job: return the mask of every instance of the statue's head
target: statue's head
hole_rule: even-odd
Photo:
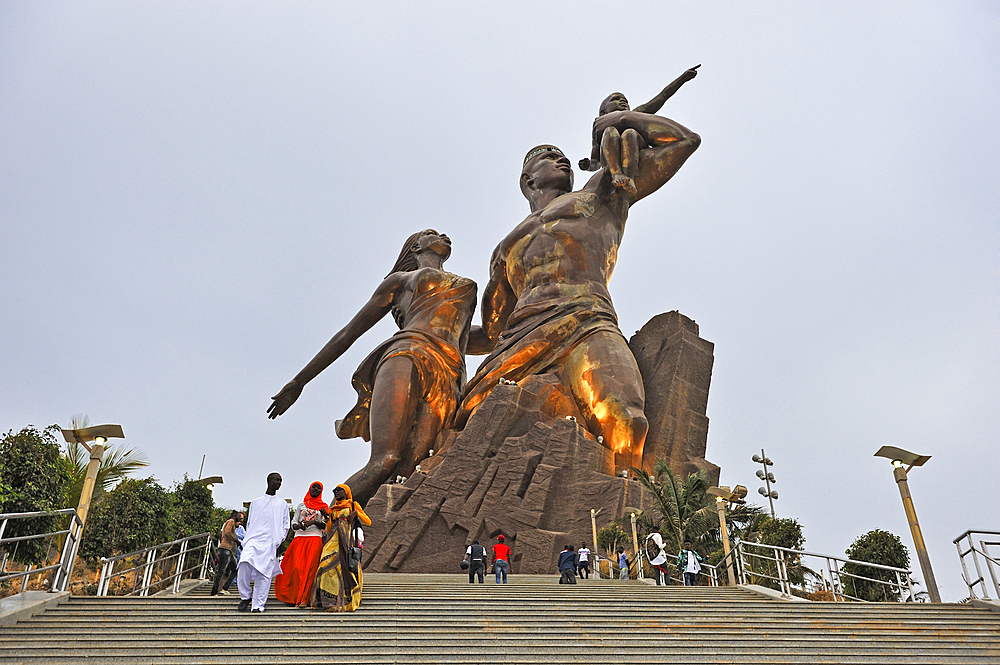
[[[438,232],[432,229],[426,229],[408,236],[395,263],[389,274],[397,272],[406,272],[416,270],[418,266],[417,255],[423,252],[433,252],[442,255],[445,260],[451,256],[451,242],[447,235]]]
[[[520,189],[529,202],[533,202],[536,193],[549,189],[555,189],[565,192],[572,192],[573,182],[573,170],[570,162],[559,148],[548,144],[543,144],[528,151],[524,160],[520,180]]]
[[[602,116],[608,113],[616,111],[627,111],[631,109],[625,96],[619,92],[614,92],[605,99],[601,104],[599,114]]]

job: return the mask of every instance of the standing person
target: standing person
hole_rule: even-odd
[[[278,600],[300,607],[308,607],[323,545],[322,537],[329,511],[326,504],[322,498],[323,486],[320,481],[315,481],[311,485],[302,502],[297,506],[292,524],[295,535],[288,547],[281,561],[282,574],[275,580],[275,595]]]
[[[684,540],[683,549],[678,553],[677,564],[678,569],[683,571],[684,586],[697,586],[697,576],[701,569],[700,562],[704,560],[699,554],[691,549],[691,540]]]
[[[233,580],[236,569],[234,564],[237,556],[238,537],[235,530],[242,520],[241,514],[235,510],[231,512],[230,519],[225,522],[222,528],[218,550],[218,561],[216,567],[216,573],[211,595],[214,596],[219,594],[221,585],[221,594],[229,595],[228,589]],[[227,580],[222,584],[223,577]]]
[[[660,534],[656,532],[648,534],[646,541],[646,547],[650,565],[654,568],[654,572],[656,577],[656,585],[661,585],[661,575],[663,578],[663,584],[668,585],[670,584],[669,570],[666,563],[667,559],[667,553]]]
[[[336,434],[343,439],[359,437],[371,442],[370,462],[346,481],[363,507],[385,480],[398,475],[410,476],[419,462],[426,457],[440,431],[451,427],[465,380],[465,353],[476,303],[476,284],[472,280],[443,270],[443,264],[451,255],[451,242],[447,235],[428,229],[408,237],[393,268],[359,312],[317,354],[303,369],[275,395],[267,413],[272,420],[282,414],[297,400],[305,385],[339,358],[363,334],[391,312],[400,330],[368,355],[355,372],[351,381],[358,394],[358,402],[345,418],[336,422]]]
[[[334,490],[334,502],[330,506],[330,515],[327,525],[327,533],[320,560],[312,600],[313,607],[333,612],[351,612],[360,606],[363,582],[360,559],[352,559],[353,532],[358,523],[371,526],[371,520],[352,496],[351,489],[347,484],[340,484]]]
[[[484,547],[480,545],[478,540],[474,539],[471,545],[467,548],[466,557],[470,564],[469,569],[469,584],[474,583],[474,578],[477,577],[480,584],[484,583],[484,576],[486,556],[486,551]]]
[[[253,500],[250,505],[247,528],[243,543],[243,551],[238,570],[238,586],[241,599],[239,611],[263,612],[269,591],[272,577],[282,574],[276,552],[288,533],[290,520],[287,502],[275,495],[282,482],[281,475],[275,472],[267,475],[267,489],[264,495]]]
[[[501,584],[501,577],[503,585],[507,583],[507,579],[509,567],[509,558],[511,550],[505,543],[505,538],[502,534],[497,537],[497,542],[493,547],[494,569],[497,584]]]
[[[561,574],[559,584],[576,584],[576,556],[572,545],[566,545],[563,551],[560,553],[558,561],[558,568]]]
[[[578,559],[579,561],[577,574],[580,578],[589,579],[589,559],[591,551],[584,542],[578,550]]]
[[[619,546],[617,549],[619,570],[619,579],[624,580],[629,579],[629,561],[627,556],[623,547]]]

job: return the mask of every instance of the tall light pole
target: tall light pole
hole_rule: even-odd
[[[83,446],[90,454],[89,462],[77,509],[82,531],[86,521],[101,462],[106,449],[105,444],[109,438],[124,438],[122,427],[116,424],[107,424],[77,429],[61,429],[64,439],[69,443],[77,443]],[[93,445],[88,445],[87,441],[94,441]]]
[[[637,512],[630,512],[631,528],[633,539],[634,550],[636,555],[637,569],[637,575],[638,579],[644,579],[643,571],[642,558],[640,555],[637,536]]]
[[[921,466],[929,460],[932,456],[922,456],[893,446],[883,446],[876,452],[875,456],[891,459],[894,470],[894,476],[900,493],[918,557],[931,602],[938,603],[942,602],[922,535],[907,481],[907,472],[915,466]]]
[[[752,455],[752,461],[761,464],[763,468],[757,471],[755,475],[760,479],[764,481],[766,485],[766,489],[762,487],[758,489],[758,493],[768,498],[770,506],[770,511],[772,519],[776,519],[776,517],[773,500],[778,499],[778,492],[771,489],[771,484],[776,482],[774,474],[768,471],[768,467],[773,465],[773,462],[767,457],[763,449],[761,449],[761,455]]]
[[[726,504],[730,502],[744,504],[743,498],[747,495],[747,488],[738,484],[733,491],[727,486],[708,488],[707,493],[716,497],[716,501],[720,525],[720,531],[722,536],[725,559],[727,563],[729,586],[736,586],[733,564],[730,554],[731,549],[725,516]]]

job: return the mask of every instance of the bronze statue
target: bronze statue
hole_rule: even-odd
[[[410,476],[419,461],[426,456],[440,431],[452,425],[465,377],[464,357],[476,300],[476,284],[472,280],[444,271],[442,265],[452,252],[449,237],[429,229],[409,236],[393,268],[368,302],[274,398],[267,412],[272,420],[286,411],[298,398],[304,386],[339,357],[390,310],[401,330],[370,353],[354,374],[351,382],[358,393],[358,403],[344,419],[335,423],[338,436],[344,439],[360,436],[373,444],[369,463],[347,481],[359,503],[364,505],[386,479],[396,475]]]
[[[637,364],[620,330],[607,286],[614,268],[630,205],[665,184],[699,146],[701,137],[673,121],[624,109],[597,118],[595,132],[612,126],[647,131],[650,147],[639,151],[633,177],[635,190],[614,186],[608,168],[600,171],[578,192],[572,192],[573,174],[570,162],[556,146],[540,145],[527,153],[521,173],[520,188],[530,203],[531,214],[502,240],[492,255],[490,277],[482,299],[482,327],[472,328],[468,352],[489,355],[466,387],[455,423],[460,429],[501,378],[515,382],[535,374],[554,373],[570,392],[586,422],[586,427],[616,453],[616,470],[643,466],[643,447],[648,424],[643,412],[644,390]]]
[[[631,193],[635,193],[634,175],[638,160],[639,150],[674,140],[669,130],[660,123],[663,119],[654,115],[671,96],[686,82],[696,77],[699,64],[683,73],[650,101],[637,107],[627,116],[623,116],[618,112],[631,111],[626,97],[620,92],[611,93],[601,104],[598,117],[593,121],[591,158],[580,159],[579,166],[583,171],[597,171],[603,164],[611,174],[613,186],[625,189]]]

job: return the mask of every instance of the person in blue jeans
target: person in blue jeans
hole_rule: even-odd
[[[497,584],[501,583],[506,584],[509,567],[509,558],[511,550],[505,543],[505,537],[501,533],[497,538],[497,542],[493,547],[494,569]]]
[[[624,580],[629,579],[629,561],[623,547],[619,546],[617,549],[618,557],[618,563],[620,570],[619,579]]]

